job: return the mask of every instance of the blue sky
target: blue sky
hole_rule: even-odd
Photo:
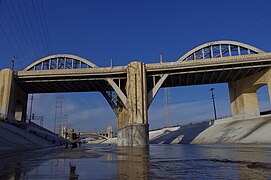
[[[218,1],[212,0],[202,1],[198,0],[192,1],[184,1],[141,0],[131,1],[87,0],[0,0],[0,69],[11,67],[11,57],[15,55],[15,69],[19,70],[36,60],[50,54],[66,53],[75,54],[85,58],[100,66],[109,66],[109,58],[113,57],[113,65],[126,65],[130,62],[136,60],[146,63],[152,63],[159,62],[159,53],[163,52],[164,61],[175,61],[186,52],[203,43],[218,40],[234,40],[253,45],[265,51],[271,51],[271,35],[271,1],[265,0],[254,1],[250,0],[238,0]],[[218,116],[225,116],[230,114],[230,108],[227,84],[210,85],[170,88],[172,102],[171,107],[174,124],[184,124],[212,118],[213,114],[209,88],[214,86]],[[64,103],[64,114],[69,115],[69,122],[76,130],[105,130],[109,124],[116,128],[117,120],[113,112],[100,93],[63,93]],[[45,126],[52,129],[54,119],[56,94],[34,95],[34,106],[33,110],[35,114],[45,116]],[[151,129],[165,126],[165,108],[164,91],[162,88],[149,109],[149,123]],[[266,87],[262,87],[258,92],[261,110],[270,109],[269,99]],[[46,26],[43,19],[46,18]],[[42,10],[41,1],[43,5]]]

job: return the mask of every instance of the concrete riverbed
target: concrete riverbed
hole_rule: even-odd
[[[1,156],[0,175],[0,179],[202,179],[206,178],[211,179],[271,179],[271,146],[267,145],[214,145],[166,144],[150,145],[149,149],[143,148],[130,148],[118,147],[114,145],[99,145],[84,145],[76,149],[52,148],[44,150],[38,150],[5,156]]]

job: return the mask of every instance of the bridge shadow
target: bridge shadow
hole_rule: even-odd
[[[214,123],[213,119],[212,121],[206,121],[198,123],[181,126],[180,127],[178,130],[173,131],[167,130],[163,133],[151,139],[150,140],[150,144],[188,144],[192,142],[199,134],[214,124]]]

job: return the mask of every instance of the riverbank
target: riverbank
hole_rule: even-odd
[[[33,123],[22,126],[1,121],[0,122],[0,155],[12,153],[22,152],[22,151],[38,149],[51,147],[59,145],[63,143],[63,139],[58,137],[59,136],[55,134],[48,130],[37,125]]]
[[[149,140],[150,144],[271,144],[271,115],[265,115],[260,117],[255,118],[248,118],[244,120],[239,119],[226,118],[214,121],[206,121],[198,123],[181,126],[171,127],[154,130],[149,132]],[[112,138],[107,140],[100,140],[91,142],[89,143],[110,144],[117,144],[117,138]]]
[[[254,118],[249,118],[245,120],[234,120],[230,118],[226,119],[219,120],[214,122],[214,124],[198,135],[192,142],[194,144],[231,144],[235,143],[242,144],[271,144],[271,115],[265,115],[260,117]]]

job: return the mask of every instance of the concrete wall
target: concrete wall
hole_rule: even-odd
[[[9,69],[5,69],[1,71],[0,72],[0,113],[2,114],[3,118],[9,121],[13,121],[17,120],[18,121],[25,122],[25,120],[27,105],[28,94],[21,89],[16,83],[14,79],[14,71],[13,71]]]
[[[219,120],[215,121],[213,125],[208,128],[198,135],[191,143],[194,144],[235,144],[233,143],[240,144],[271,144],[271,115],[268,115],[255,118],[248,118],[240,120],[233,119],[229,119]]]
[[[33,126],[33,124],[27,124],[26,128],[21,128],[13,124],[5,122],[0,122],[0,155],[14,153],[22,151],[44,148],[46,148],[56,146],[63,144],[64,144],[63,139],[59,137],[55,134],[49,131],[37,126]]]

